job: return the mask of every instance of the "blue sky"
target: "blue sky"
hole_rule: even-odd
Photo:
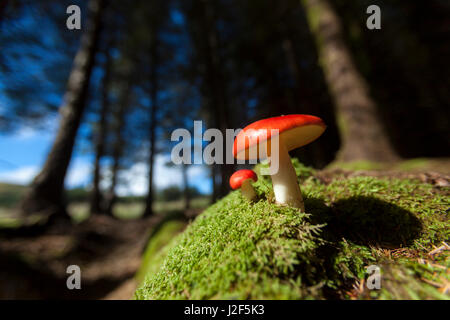
[[[51,146],[57,125],[50,125],[47,130],[36,130],[28,128],[24,128],[13,134],[7,135],[0,135],[0,182],[5,182],[19,184],[28,184],[39,171]],[[92,157],[75,150],[66,180],[66,187],[70,188],[79,187],[89,187],[92,173]],[[119,186],[117,192],[121,195],[145,195],[147,188],[147,166],[143,163],[137,163],[121,173],[121,180],[125,180],[125,184]],[[167,156],[156,156],[155,179],[156,188],[162,189],[172,185],[181,185],[181,170],[177,167],[169,168],[164,164],[169,160]],[[193,165],[189,169],[188,174],[191,185],[196,187],[205,194],[211,192],[211,182],[208,176],[207,166]]]
[[[23,31],[29,37],[37,42],[12,42],[9,46],[4,48],[6,60],[5,61],[11,70],[6,73],[0,73],[0,113],[10,108],[22,108],[35,114],[39,114],[48,110],[46,106],[50,104],[57,106],[61,104],[65,82],[71,67],[72,58],[77,47],[77,41],[79,34],[75,32],[68,32],[66,40],[61,38],[59,25],[55,25],[52,19],[45,19],[45,13],[31,6],[23,9],[18,17],[6,26],[0,36],[4,37],[8,36],[14,39],[16,34],[21,35]],[[18,130],[11,134],[0,133],[0,182],[6,182],[18,184],[28,184],[39,171],[51,146],[57,128],[58,120],[55,112],[46,119],[37,129],[28,128],[25,121]],[[92,155],[81,152],[82,146],[75,149],[66,179],[66,188],[83,187],[89,187],[92,174]],[[127,183],[119,186],[117,192],[123,194],[144,195],[147,190],[147,165],[143,163],[136,163],[130,168],[121,172],[120,180]],[[160,189],[173,185],[181,185],[181,168],[170,168],[165,165],[169,160],[167,155],[157,155],[155,161],[155,187]],[[208,168],[200,165],[191,165],[188,171],[190,185],[197,187],[203,193],[211,193],[212,186]],[[20,94],[12,100],[3,92],[5,88],[1,82],[10,83],[13,88],[26,84],[27,95]],[[184,21],[183,16],[177,11],[172,11],[172,19],[178,25],[182,25]],[[95,70],[91,80],[94,84],[99,81],[99,74]],[[175,47],[180,47],[181,38],[172,39]],[[48,69],[59,71],[55,73],[44,72]],[[84,131],[82,125],[80,132]]]

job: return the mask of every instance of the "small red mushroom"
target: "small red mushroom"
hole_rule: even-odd
[[[259,149],[266,150],[265,156],[270,158],[271,162],[273,157],[270,153],[270,147],[272,138],[272,130],[276,130],[279,139],[278,152],[278,172],[271,175],[276,203],[287,205],[298,208],[304,211],[304,204],[297,177],[289,156],[289,151],[308,144],[318,138],[325,131],[326,127],[321,118],[311,115],[295,114],[270,118],[257,121],[244,128],[237,136],[234,142],[233,154],[235,158],[245,160],[259,158]]]
[[[233,190],[241,188],[242,195],[250,201],[256,198],[256,193],[252,185],[252,182],[257,182],[258,178],[256,174],[253,170],[246,169],[242,169],[235,172],[230,178],[230,185]]]

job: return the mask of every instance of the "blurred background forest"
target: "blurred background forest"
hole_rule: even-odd
[[[193,120],[203,120],[204,129],[242,128],[255,120],[284,114],[305,113],[321,117],[328,127],[322,137],[312,144],[291,153],[306,165],[321,169],[336,166],[367,169],[382,168],[396,169],[432,165],[448,172],[450,101],[450,3],[445,0],[413,1],[271,0],[138,0],[129,2],[114,0],[0,0],[0,183],[0,224],[12,234],[36,234],[52,225],[69,225],[71,219],[79,224],[85,219],[111,226],[111,219],[145,218],[128,229],[145,238],[145,227],[170,213],[180,212],[189,217],[229,192],[228,180],[236,165],[172,165],[170,133],[178,127],[193,131]],[[81,8],[81,30],[68,30],[66,8],[74,4]],[[374,4],[381,8],[381,30],[368,30],[366,8]],[[35,159],[28,179],[20,180],[21,166],[15,159]],[[76,179],[70,171],[81,158],[84,164],[84,179]],[[45,141],[26,143],[29,136],[49,136]],[[45,152],[37,158],[34,149],[38,144]],[[108,284],[113,287],[123,280],[122,276]],[[96,292],[89,297],[104,297],[105,291]]]

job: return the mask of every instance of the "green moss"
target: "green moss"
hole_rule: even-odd
[[[450,169],[450,161],[446,158],[416,158],[412,159],[404,160],[392,163],[382,163],[367,161],[339,162],[336,161],[331,163],[327,166],[327,169],[361,170],[381,170],[409,172],[432,171],[448,174]]]
[[[306,13],[310,29],[314,31],[318,30],[319,24],[319,18],[321,15],[321,7],[317,5],[313,6],[309,6],[307,2],[308,1],[302,0],[302,4],[306,9],[307,7]]]
[[[355,161],[351,162],[333,162],[326,168],[331,169],[335,169],[356,170],[377,170],[382,169],[384,168],[382,164],[374,162],[368,161]]]
[[[233,192],[209,208],[154,256],[145,281],[136,292],[136,299],[283,299],[372,298],[387,299],[408,297],[413,298],[442,298],[449,297],[440,291],[438,284],[446,281],[448,262],[447,257],[431,257],[428,253],[443,241],[448,240],[450,227],[448,217],[448,189],[435,189],[430,185],[418,181],[368,177],[352,177],[336,176],[327,185],[314,176],[314,170],[304,167],[295,160],[293,162],[300,179],[308,213],[301,213],[296,209],[278,206],[272,202],[270,178],[261,176],[255,187],[261,199],[255,203],[250,203],[241,197],[240,192]],[[382,290],[372,291],[363,286],[363,291],[354,289],[367,277],[366,267],[373,264],[379,265],[383,274]],[[423,267],[424,262],[436,265],[442,274],[431,273]],[[403,281],[390,280],[393,276],[411,280],[411,285],[405,285]],[[435,285],[426,282],[427,276]]]
[[[308,265],[315,259],[314,250],[322,243],[316,236],[319,227],[309,224],[307,215],[290,208],[282,208],[262,200],[252,205],[242,197],[240,192],[234,192],[211,207],[194,221],[183,234],[176,238],[157,272],[147,278],[144,285],[136,293],[137,298],[142,299],[190,298],[195,299],[220,298],[262,298],[266,297],[289,298],[296,298],[304,296],[300,286],[295,286],[302,281],[300,270],[304,271],[304,279],[311,277],[316,271]],[[258,283],[266,283],[260,287]],[[292,287],[298,287],[293,292]]]
[[[395,168],[398,170],[408,171],[412,170],[421,169],[426,169],[430,162],[430,160],[425,158],[416,158],[414,159],[406,160],[399,163]]]
[[[136,279],[138,283],[142,282],[147,274],[151,274],[156,271],[156,269],[161,262],[158,258],[160,258],[164,255],[158,255],[159,251],[175,237],[179,233],[186,227],[186,223],[181,221],[176,220],[172,220],[165,223],[150,238],[150,240],[144,253],[141,265],[136,275]]]
[[[382,271],[383,269],[381,288],[370,293],[370,298],[387,300],[390,299],[413,300],[426,299],[436,299],[449,300],[449,295],[444,294],[442,289],[436,288],[444,288],[446,284],[450,281],[450,277],[448,273],[448,262],[446,266],[426,263],[419,263],[406,259],[400,259],[395,263],[389,261],[380,265]]]

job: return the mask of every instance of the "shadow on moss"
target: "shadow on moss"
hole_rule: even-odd
[[[323,200],[318,198],[305,198],[305,205],[311,215],[311,223],[316,224],[326,224],[319,236],[327,242],[317,250],[317,254],[322,263],[318,269],[318,275],[326,284],[322,289],[323,296],[327,299],[342,299],[346,292],[350,291],[355,280],[364,277],[365,267],[373,262],[373,257],[368,246],[391,248],[409,245],[420,236],[422,224],[412,213],[394,204],[373,197],[361,196],[356,196],[337,201],[328,207]]]
[[[422,225],[418,218],[412,213],[392,203],[387,202],[374,197],[360,196],[356,196],[340,200],[336,202],[329,208],[321,199],[311,198],[305,200],[305,204],[311,214],[313,220],[320,224],[325,223],[328,225],[324,228],[324,238],[329,241],[335,241],[344,238],[360,245],[374,245],[380,247],[392,247],[407,246],[420,236]]]

